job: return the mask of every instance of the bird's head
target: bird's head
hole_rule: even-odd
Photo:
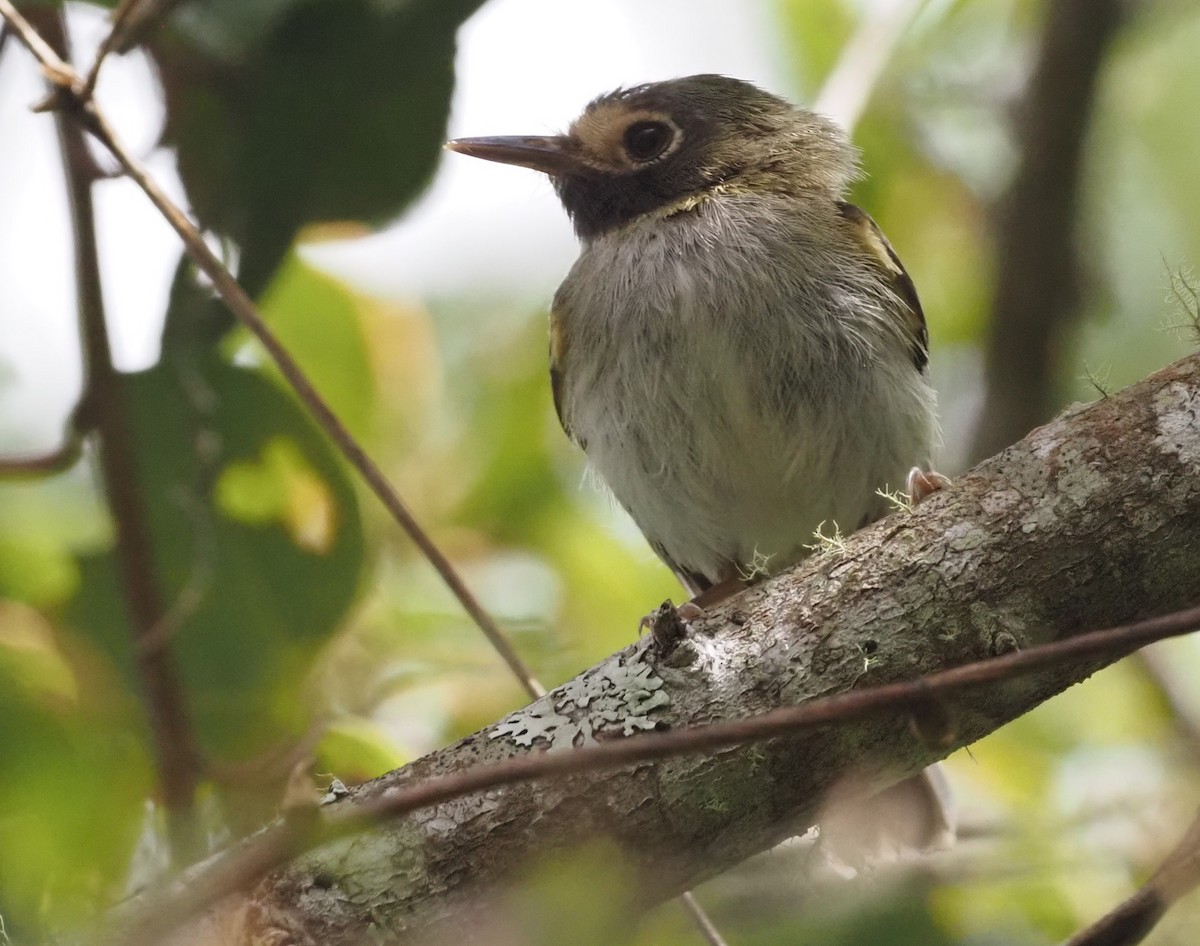
[[[448,142],[449,149],[471,156],[531,168],[548,174],[579,235],[587,239],[623,225],[643,215],[698,199],[717,189],[745,192],[772,192],[795,197],[816,192],[839,197],[857,174],[857,153],[840,128],[828,119],[795,106],[747,82],[718,75],[698,75],[613,91],[592,101],[563,135],[466,138]]]

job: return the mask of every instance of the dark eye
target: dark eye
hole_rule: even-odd
[[[674,139],[674,130],[670,125],[659,121],[639,121],[630,125],[624,135],[624,146],[630,157],[635,161],[646,162],[658,157],[667,149]]]

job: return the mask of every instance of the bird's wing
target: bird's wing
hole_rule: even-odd
[[[896,296],[904,305],[896,313],[901,320],[901,330],[910,341],[910,348],[914,364],[922,372],[928,363],[928,336],[925,318],[915,286],[891,245],[873,219],[863,210],[846,202],[837,202],[838,211],[851,227],[853,236],[868,258],[875,263]]]

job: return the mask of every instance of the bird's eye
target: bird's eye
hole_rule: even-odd
[[[637,121],[628,127],[624,135],[624,146],[631,159],[640,162],[648,162],[658,157],[671,145],[675,134],[673,128],[663,121]]]

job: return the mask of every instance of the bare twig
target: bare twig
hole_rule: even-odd
[[[832,118],[851,134],[868,104],[874,89],[910,23],[925,0],[879,0],[863,17],[857,29],[842,49],[840,57],[826,78],[813,104],[813,110]]]
[[[681,903],[701,935],[710,946],[727,946],[726,942],[711,918],[696,899],[694,893],[687,891],[679,896]]]
[[[177,7],[188,0],[144,0],[137,6],[136,15],[126,20],[119,32],[114,24],[113,37],[110,43],[112,50],[120,54],[126,52],[139,42],[153,24],[166,18]]]
[[[537,697],[546,691],[523,662],[498,624],[483,608],[448,559],[415,518],[382,471],[319,394],[304,371],[262,319],[253,302],[217,256],[210,250],[196,226],[148,174],[140,162],[124,147],[95,103],[85,97],[83,81],[38,35],[8,0],[0,0],[0,13],[36,57],[60,93],[50,105],[66,113],[104,145],[180,236],[189,255],[208,277],[227,306],[265,348],[304,405],[430,563],[530,695]]]
[[[1063,946],[1130,946],[1142,942],[1170,907],[1180,898],[1200,885],[1200,814],[1197,814],[1184,836],[1145,885],[1098,921],[1070,938]]]
[[[153,743],[163,800],[168,814],[172,856],[182,862],[194,850],[191,814],[198,774],[196,745],[172,653],[164,648],[151,652],[137,645],[154,628],[164,611],[159,593],[150,528],[138,488],[139,474],[126,410],[123,380],[113,365],[102,293],[92,196],[95,167],[80,128],[64,114],[55,114],[62,154],[75,244],[75,269],[85,368],[88,408],[94,418],[99,439],[99,457],[105,491],[117,532],[116,555],[133,636],[137,670]],[[61,12],[44,12],[42,28],[65,60],[67,40]]]
[[[1084,142],[1098,77],[1106,50],[1121,24],[1126,0],[1056,0],[1050,3],[1038,58],[1021,104],[1017,133],[1020,161],[1015,177],[997,208],[996,233],[998,270],[986,351],[986,389],[983,410],[975,432],[972,454],[979,458],[993,454],[1047,419],[1055,406],[1055,373],[1066,334],[1076,319],[1079,262],[1076,235],[1076,213]]]
[[[59,57],[33,27],[15,8],[9,0],[0,0],[0,13],[9,31],[17,36],[34,56],[45,73],[48,81],[59,87],[80,88],[79,78],[73,69]]]
[[[307,375],[260,316],[254,303],[204,241],[200,233],[179,207],[173,204],[136,158],[124,148],[101,113],[93,105],[87,109],[89,130],[104,144],[130,176],[142,189],[184,241],[187,252],[210,279],[228,307],[262,344],[305,406],[432,565],[531,696],[539,696],[546,691],[521,659],[504,633],[467,587],[449,560],[418,522],[380,468],[353,436],[315,388]]]
[[[62,445],[47,453],[35,456],[0,458],[0,478],[22,478],[63,472],[71,468],[78,460],[82,452],[82,439],[72,431]]]
[[[376,827],[380,822],[473,793],[537,779],[554,778],[759,742],[887,713],[920,711],[941,697],[1010,679],[1061,664],[1079,663],[1092,658],[1122,656],[1155,641],[1200,630],[1200,606],[1176,613],[1110,629],[1083,633],[1061,640],[935,673],[913,680],[835,694],[749,718],[638,736],[568,752],[537,752],[394,788],[356,804],[333,806],[323,818],[311,814],[286,818],[190,870],[180,881],[145,898],[146,906],[117,920],[125,941],[144,941],[169,930],[208,905],[245,887],[306,849]]]
[[[85,99],[90,99],[94,92],[101,68],[106,58],[124,36],[132,15],[138,7],[144,5],[145,0],[122,0],[112,15],[112,27],[102,41],[79,94]]]

